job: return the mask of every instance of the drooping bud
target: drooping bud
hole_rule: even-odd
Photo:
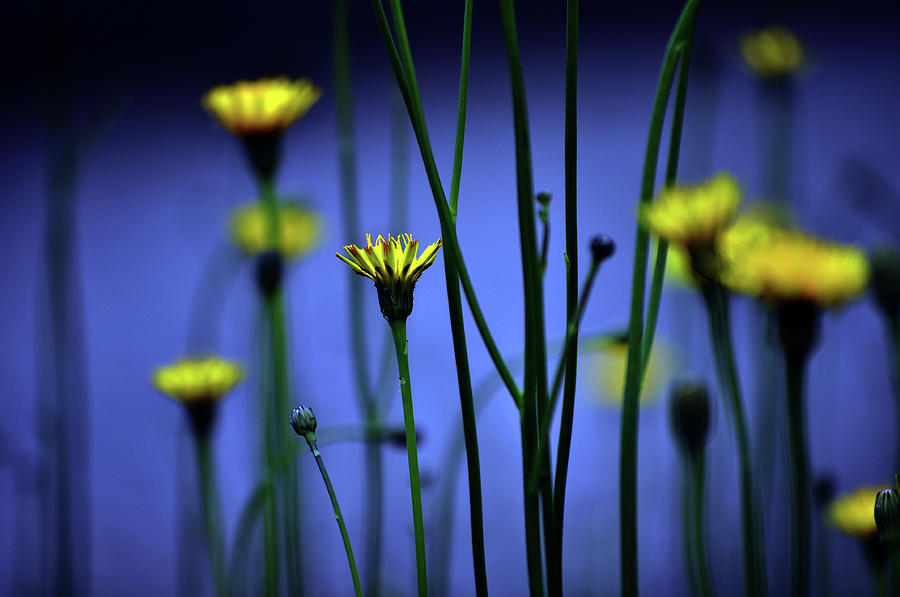
[[[317,422],[315,414],[311,408],[304,406],[299,406],[292,410],[290,420],[291,426],[297,434],[305,439],[311,444],[316,443],[316,434]]]
[[[893,317],[900,317],[900,253],[895,246],[884,245],[877,248],[870,254],[871,276],[871,287],[879,307],[887,315]]]
[[[275,250],[269,250],[262,253],[257,257],[255,275],[258,288],[262,295],[268,298],[274,295],[276,291],[280,288],[284,270],[283,259],[279,252]]]
[[[900,495],[896,489],[885,489],[877,494],[874,506],[874,515],[879,537],[881,543],[889,552],[900,549]]]
[[[590,244],[590,249],[592,254],[592,258],[599,264],[609,258],[615,253],[616,247],[615,243],[612,238],[605,235],[598,235],[593,237]]]
[[[708,437],[711,424],[711,407],[709,395],[705,384],[698,380],[680,380],[674,385],[671,392],[669,408],[670,420],[674,436],[680,447],[693,456],[701,454]]]

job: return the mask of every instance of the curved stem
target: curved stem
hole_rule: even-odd
[[[408,345],[405,320],[394,320],[389,322],[391,329],[397,358],[404,415],[412,506],[415,541],[418,595],[422,597],[427,595],[427,583],[426,560],[420,480],[417,453],[417,446],[410,379],[408,355]]]
[[[730,415],[736,439],[739,462],[744,559],[745,589],[747,597],[754,597],[766,594],[765,566],[760,535],[761,525],[754,481],[749,439],[741,391],[734,358],[726,293],[718,282],[704,285],[703,294],[709,319],[709,325],[720,388]]]
[[[349,536],[340,508],[338,500],[323,460],[315,442],[307,440],[308,445],[315,458],[318,467],[324,482],[330,498],[337,523],[339,527],[343,542],[350,570],[355,593],[356,597],[362,597],[362,591],[360,582]]]
[[[791,559],[792,567],[791,590],[794,597],[806,597],[809,593],[811,520],[810,513],[810,482],[804,408],[804,381],[806,362],[806,355],[789,351],[785,353],[787,393],[787,412],[789,451],[792,473],[792,495],[791,528],[792,544]]]

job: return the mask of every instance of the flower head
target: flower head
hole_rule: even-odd
[[[317,420],[315,414],[311,408],[304,406],[299,406],[292,410],[290,417],[290,423],[296,434],[306,439],[313,444],[316,440]]]
[[[856,538],[865,539],[874,537],[877,532],[876,520],[874,515],[876,498],[883,487],[863,486],[852,492],[838,497],[829,506],[826,514],[828,523],[835,528],[846,534]]]
[[[344,249],[349,258],[336,252],[336,256],[352,268],[354,272],[373,281],[378,291],[379,301],[383,315],[389,320],[405,319],[411,313],[415,283],[424,271],[431,266],[442,243],[440,238],[434,243],[426,247],[422,255],[418,256],[419,242],[406,233],[394,237],[389,234],[387,241],[379,235],[373,247],[370,234],[366,234],[367,246],[347,245]]]
[[[215,402],[226,394],[243,378],[243,371],[239,364],[212,356],[203,358],[187,358],[165,366],[158,367],[153,373],[152,383],[159,391],[176,400],[184,403]]]
[[[736,181],[729,174],[721,173],[703,184],[687,186],[676,186],[663,190],[655,202],[642,206],[639,215],[641,222],[652,232],[660,238],[669,242],[684,245],[688,248],[697,247],[712,247],[720,233],[728,224],[734,216],[740,203],[741,193]]]
[[[802,68],[804,61],[804,49],[798,38],[790,32],[783,28],[773,27],[742,35],[740,42],[740,47],[742,55],[747,65],[759,76],[766,79],[775,79],[794,74]]]
[[[723,282],[736,291],[762,298],[774,303],[783,303],[793,301],[806,301],[818,307],[831,307],[838,306],[857,296],[865,290],[869,276],[869,265],[865,253],[856,247],[825,242],[794,232],[777,235],[766,242],[755,243],[746,250],[736,252],[730,260],[729,266],[723,275]]]
[[[321,237],[322,223],[317,213],[298,203],[279,203],[278,230],[279,234],[278,251],[284,259],[295,259],[304,255],[317,246]],[[270,221],[264,205],[258,201],[236,207],[230,217],[229,231],[233,242],[248,255],[258,255],[269,249]]]
[[[255,81],[239,81],[233,84],[217,86],[204,95],[202,101],[204,108],[214,116],[225,128],[238,137],[250,135],[275,132],[280,133],[305,114],[321,95],[321,89],[306,79],[291,80],[286,77],[266,78]]]

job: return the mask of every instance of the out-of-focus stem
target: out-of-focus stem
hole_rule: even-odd
[[[792,475],[791,542],[792,547],[791,558],[792,567],[791,590],[793,597],[806,597],[809,593],[811,518],[809,464],[807,450],[804,407],[804,380],[807,356],[790,351],[785,353],[787,392],[787,414],[789,449]]]
[[[204,527],[212,575],[217,596],[222,597],[228,595],[228,589],[225,562],[224,541],[219,503],[218,490],[216,486],[214,468],[212,458],[211,441],[209,435],[203,435],[199,436],[195,434],[194,438],[199,491],[204,523]]]

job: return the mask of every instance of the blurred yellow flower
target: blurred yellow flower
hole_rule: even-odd
[[[798,38],[785,28],[773,27],[742,35],[740,42],[740,47],[742,55],[747,65],[760,77],[772,79],[790,75],[800,70],[804,63],[804,49]]]
[[[642,206],[639,213],[639,219],[652,233],[669,242],[683,245],[688,248],[713,246],[721,230],[725,228],[734,216],[740,203],[741,193],[736,181],[726,173],[721,173],[700,185],[677,185],[663,190],[656,201]]]
[[[282,132],[294,122],[305,114],[321,95],[321,89],[305,78],[292,81],[286,77],[266,78],[255,81],[239,81],[233,84],[217,86],[204,95],[202,101],[204,108],[214,116],[225,128],[238,137],[262,133]]]
[[[720,235],[718,245],[718,252],[726,267],[733,261],[758,245],[769,242],[788,231],[786,224],[789,219],[782,209],[772,204],[756,203],[738,215],[731,225]]]
[[[603,337],[592,342],[585,350],[587,362],[582,369],[587,372],[593,397],[600,403],[608,406],[619,407],[622,402],[627,364],[628,342],[624,337]],[[657,338],[652,349],[645,376],[639,401],[641,406],[647,406],[655,403],[670,379],[674,369],[674,356],[668,345]]]
[[[348,245],[343,247],[349,258],[336,252],[336,256],[350,267],[355,273],[373,280],[378,291],[380,305],[384,316],[390,320],[407,318],[412,309],[412,294],[416,282],[423,272],[431,266],[442,243],[440,238],[434,243],[425,248],[422,255],[418,256],[419,242],[406,233],[394,237],[389,234],[387,241],[379,234],[373,247],[371,240],[371,234],[366,234],[367,246]]]
[[[298,203],[279,203],[278,210],[279,252],[286,259],[294,259],[304,255],[316,247],[321,239],[322,223],[317,213]],[[247,254],[256,255],[269,249],[270,221],[266,207],[260,202],[253,202],[235,208],[230,217],[229,233],[234,243]]]
[[[828,506],[826,517],[829,525],[850,536],[862,539],[875,537],[878,533],[874,516],[874,508],[877,494],[886,487],[863,486],[850,493],[838,497]]]
[[[200,402],[213,402],[227,394],[243,377],[243,371],[239,364],[212,356],[203,358],[187,358],[165,366],[158,367],[153,373],[152,383],[159,391],[174,399],[188,404]]]
[[[869,264],[864,252],[856,247],[826,242],[795,232],[786,233],[776,235],[766,242],[753,243],[741,251],[735,244],[727,269],[723,272],[722,281],[733,290],[777,303],[795,300],[806,300],[820,307],[831,307],[838,306],[862,293],[867,286],[869,275]]]

